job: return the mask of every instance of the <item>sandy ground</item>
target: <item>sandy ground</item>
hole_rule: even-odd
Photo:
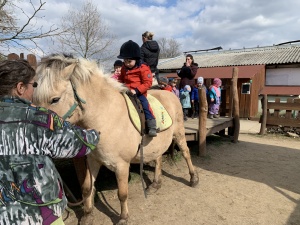
[[[258,136],[259,126],[258,122],[248,121],[241,121],[241,130],[238,144],[231,143],[228,138],[214,136],[207,138],[207,155],[204,159],[197,156],[197,145],[190,145],[194,165],[199,173],[201,183],[195,188],[188,187],[189,176],[187,167],[183,159],[178,159],[175,166],[166,158],[163,167],[163,184],[161,189],[145,199],[137,167],[132,167],[129,189],[129,209],[130,217],[129,224],[136,225],[146,224],[151,225],[200,225],[295,225],[300,223],[300,150],[299,139],[276,135]],[[97,193],[94,212],[95,220],[94,224],[113,224],[117,222],[120,209],[114,174],[105,170],[101,171],[96,182]],[[65,225],[71,225],[77,224],[83,211],[78,207],[64,214]],[[145,169],[148,179],[153,179],[153,167],[147,165]]]

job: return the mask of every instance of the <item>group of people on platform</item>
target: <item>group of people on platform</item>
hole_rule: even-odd
[[[137,43],[130,40],[122,45],[118,58],[123,59],[123,63],[121,60],[116,60],[114,64],[114,73],[112,77],[128,86],[132,93],[137,95],[142,103],[146,118],[148,129],[149,127],[149,135],[155,137],[156,135],[155,118],[146,97],[147,95],[147,90],[151,88],[153,80],[156,78],[160,89],[173,92],[180,100],[182,107],[184,116],[184,120],[187,120],[189,115],[193,118],[198,117],[199,113],[199,105],[198,88],[205,88],[207,96],[209,108],[208,119],[219,118],[219,111],[221,100],[221,88],[222,83],[219,78],[215,78],[212,85],[208,88],[205,87],[203,77],[198,77],[195,83],[195,78],[198,68],[198,64],[194,62],[194,57],[190,54],[186,54],[186,60],[181,69],[176,73],[181,80],[177,86],[177,79],[171,79],[169,80],[165,77],[159,77],[157,67],[160,48],[158,44],[153,38],[154,34],[147,31],[142,35],[143,44],[140,48]]]

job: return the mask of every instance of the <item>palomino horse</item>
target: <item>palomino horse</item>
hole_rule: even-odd
[[[118,224],[126,224],[128,219],[128,208],[127,204],[128,196],[128,187],[129,169],[130,163],[139,163],[140,159],[140,153],[139,148],[142,138],[140,134],[133,125],[128,115],[126,103],[122,95],[127,89],[121,84],[103,73],[98,67],[96,63],[85,59],[76,59],[62,55],[52,55],[43,59],[38,66],[37,71],[37,77],[38,87],[35,92],[34,97],[34,104],[48,108],[67,118],[71,122],[86,128],[93,128],[100,131],[100,141],[97,147],[92,153],[87,156],[87,161],[90,168],[92,180],[88,170],[82,187],[82,195],[85,200],[84,205],[84,216],[80,222],[83,223],[92,221],[93,198],[94,190],[90,193],[91,179],[93,184],[98,174],[100,167],[104,165],[116,174],[118,189],[118,196],[120,201],[121,209],[120,219]],[[173,121],[171,127],[163,131],[158,133],[157,137],[151,138],[145,135],[143,139],[143,162],[156,161],[154,179],[152,186],[159,189],[161,182],[161,174],[162,154],[167,150],[173,139],[182,152],[189,168],[190,180],[190,186],[195,187],[199,181],[198,175],[193,166],[190,154],[189,149],[186,143],[182,109],[181,105],[176,96],[171,92],[159,90],[154,90],[150,93],[159,100],[168,112]]]

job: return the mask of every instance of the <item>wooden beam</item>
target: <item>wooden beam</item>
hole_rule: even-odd
[[[237,89],[238,73],[238,68],[236,67],[233,68],[232,87],[233,105],[233,142],[236,143],[238,142],[239,133],[240,129],[239,108],[239,97]]]
[[[263,95],[262,104],[262,118],[260,132],[260,133],[258,134],[263,135],[266,133],[266,129],[267,113],[267,106],[268,102],[267,98],[267,94],[265,94]]]
[[[198,87],[199,105],[199,121],[198,130],[199,134],[198,135],[199,139],[198,144],[199,156],[206,156],[206,141],[207,131],[206,126],[208,107],[206,95],[206,91],[205,89],[200,87],[199,89]]]

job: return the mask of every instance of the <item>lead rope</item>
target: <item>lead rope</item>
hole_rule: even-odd
[[[92,175],[87,159],[86,162],[87,168],[90,174],[90,183],[91,183],[89,192],[87,196],[88,196],[88,197],[84,197],[81,201],[75,203],[71,202],[67,201],[69,202],[67,203],[69,207],[79,206],[80,205],[89,197],[92,193],[93,185],[92,179]]]
[[[144,131],[145,127],[145,119],[142,119],[141,115],[140,117],[141,121],[141,137],[142,135],[141,143],[140,143],[138,151],[140,151],[140,174],[142,185],[143,190],[145,198],[147,198],[147,195],[145,183],[143,177],[143,163],[144,165],[143,157],[144,159],[143,154],[144,139],[145,133]],[[138,100],[136,95],[133,95],[133,98],[135,102],[139,109],[139,111],[143,113],[144,115],[141,105]],[[140,115],[140,113],[138,114]]]
[[[144,165],[143,158],[143,145],[144,135],[143,133],[142,138],[139,148],[140,154],[140,174],[142,185],[143,190],[145,198],[147,198],[147,194],[145,184],[143,177],[143,163]]]

